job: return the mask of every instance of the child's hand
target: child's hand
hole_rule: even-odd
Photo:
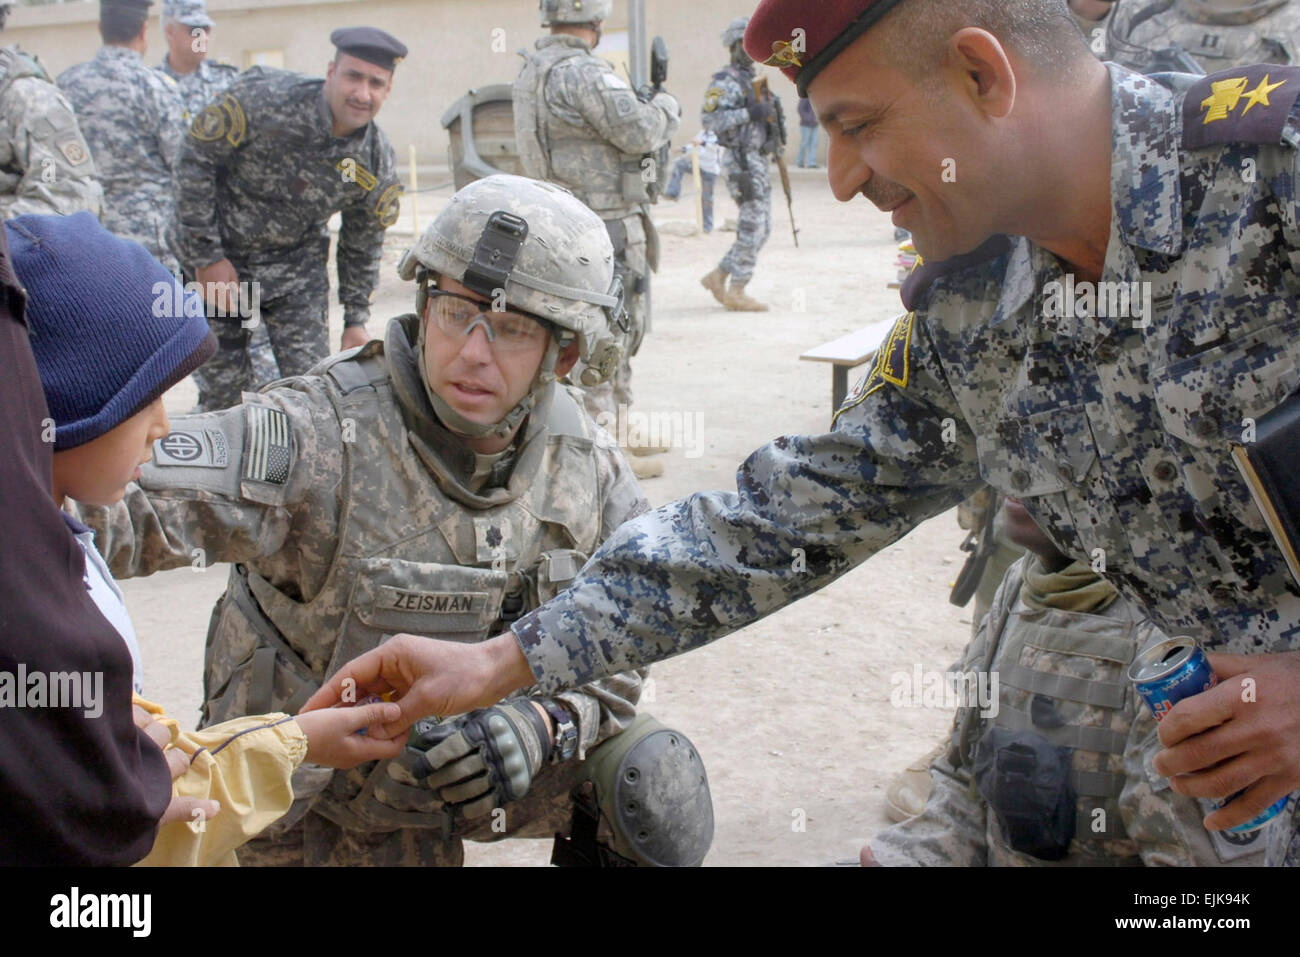
[[[171,733],[167,726],[157,720],[147,711],[137,705],[133,705],[134,724],[161,748],[168,763],[173,781],[189,770],[190,760],[187,754],[176,748],[169,748]],[[174,794],[159,824],[163,825],[177,821],[187,822],[197,818],[206,820],[214,818],[222,808],[216,800],[178,796]]]
[[[382,725],[397,721],[401,714],[400,706],[391,703],[379,702],[352,707],[335,707],[298,714],[295,719],[308,739],[307,762],[343,769],[370,761],[394,758],[401,754],[406,739],[385,740],[355,733],[372,725]]]

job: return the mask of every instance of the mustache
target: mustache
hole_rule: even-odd
[[[896,207],[911,197],[913,193],[905,187],[891,181],[879,181],[874,178],[861,190],[862,195],[869,201],[881,209],[888,209]]]

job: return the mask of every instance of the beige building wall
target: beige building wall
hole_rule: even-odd
[[[439,121],[444,110],[471,87],[513,81],[521,61],[516,53],[541,35],[536,0],[279,0],[255,3],[232,0],[207,0],[215,24],[209,54],[247,68],[257,60],[321,76],[334,53],[328,34],[341,26],[372,25],[392,33],[410,48],[410,57],[397,68],[393,91],[377,119],[394,144],[400,165],[407,163],[408,145],[415,144],[421,166],[445,164],[448,141]],[[683,102],[683,125],[674,143],[685,143],[699,130],[699,107],[711,76],[727,62],[719,35],[732,18],[751,13],[758,0],[646,0],[648,33],[665,37],[671,58],[668,89]],[[2,39],[37,53],[53,75],[92,57],[98,47],[98,2],[80,2],[14,9]],[[767,69],[773,88],[785,103],[790,130],[789,160],[793,162],[799,139],[795,87],[773,69]],[[612,50],[626,47],[627,3],[616,0],[614,14],[604,27]],[[146,63],[158,64],[166,50],[160,25],[152,27]]]

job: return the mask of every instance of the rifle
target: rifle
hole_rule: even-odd
[[[643,102],[649,102],[661,91],[668,75],[669,58],[666,44],[661,36],[655,36],[651,46],[650,73],[650,84],[641,86],[636,89],[637,97]],[[647,184],[647,192],[651,203],[657,202],[667,182],[670,146],[666,142],[660,149],[646,155],[652,158],[656,165],[656,178],[654,182]]]
[[[795,247],[799,246],[798,235],[799,231],[796,225],[793,210],[792,193],[788,170],[783,150],[786,143],[786,131],[784,115],[780,102],[772,96],[766,76],[753,80],[753,91],[760,101],[772,104],[774,113],[767,119],[767,140],[765,144],[765,153],[769,144],[775,144],[769,154],[774,156],[777,163],[790,217]]]

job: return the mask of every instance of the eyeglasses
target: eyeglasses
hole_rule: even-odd
[[[484,303],[451,292],[430,288],[427,292],[428,300],[426,308],[441,331],[451,339],[467,338],[481,324],[493,349],[502,352],[516,352],[529,350],[546,339],[549,329],[538,319],[518,313],[494,311]]]

